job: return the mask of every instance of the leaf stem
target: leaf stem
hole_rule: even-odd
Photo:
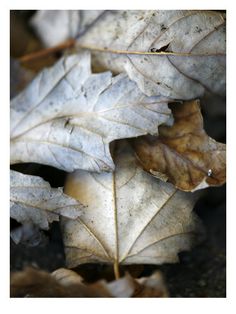
[[[209,53],[211,54],[205,53],[198,53],[184,52],[180,52],[162,51],[158,52],[144,51],[120,50],[108,48],[104,48],[85,44],[81,44],[78,40],[76,43],[76,47],[83,49],[87,49],[92,51],[96,51],[100,52],[117,54],[132,55],[149,55],[164,56],[168,55],[177,56],[201,56],[205,57],[206,56],[224,56],[227,54],[223,53]]]
[[[115,278],[116,280],[120,278],[119,265],[118,261],[116,259],[114,262],[114,266],[113,264],[114,268],[114,272]]]
[[[118,228],[118,219],[117,214],[118,216],[117,209],[117,204],[116,187],[116,180],[115,173],[116,175],[115,171],[112,176],[113,194],[114,213],[115,234],[115,239],[116,243],[115,244],[116,248],[114,266],[114,271],[115,277],[116,279],[120,278],[119,269],[119,245]]]

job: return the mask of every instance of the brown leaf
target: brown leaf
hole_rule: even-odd
[[[61,277],[57,275],[48,273],[42,270],[38,270],[28,267],[23,271],[15,272],[11,274],[10,295],[12,297],[110,297],[109,293],[100,290],[96,290],[92,288],[86,286],[79,282],[80,278],[75,272],[72,277],[78,277],[78,279],[69,279],[70,283]],[[72,271],[66,269],[70,276]],[[68,276],[67,272],[64,276]]]
[[[225,144],[219,143],[207,135],[203,127],[203,121],[200,109],[200,104],[198,100],[195,100],[171,105],[171,107],[175,121],[173,126],[159,126],[159,137],[149,136],[145,136],[132,140],[132,143],[142,167],[147,171],[165,181],[168,180],[178,188],[185,191],[193,191],[211,186],[216,186],[224,184],[226,180],[226,148]]]
[[[166,287],[165,286],[164,280],[162,275],[160,271],[156,271],[149,277],[144,277],[136,280],[138,283],[138,290],[136,290],[135,297],[168,297],[168,292]]]
[[[10,293],[11,297],[167,297],[168,293],[163,280],[162,276],[160,272],[155,272],[151,277],[147,277],[136,279],[127,273],[126,273],[124,277],[108,283],[104,279],[91,284],[87,284],[83,283],[83,278],[78,274],[72,270],[61,268],[50,274],[42,270],[37,270],[29,267],[22,271],[11,273],[11,280]]]

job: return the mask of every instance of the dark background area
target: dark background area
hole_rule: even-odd
[[[145,265],[124,267],[123,271],[128,270],[132,274],[139,277],[150,275],[155,270],[162,270],[171,297],[226,297],[226,190],[224,186],[217,188],[209,188],[203,191],[203,195],[197,203],[194,209],[204,224],[206,231],[206,236],[204,241],[190,252],[183,252],[179,254],[180,262],[176,264],[152,265]],[[11,11],[11,31],[10,35],[11,55],[11,95],[16,95],[39,70],[54,63],[60,54],[51,55],[45,58],[23,65],[20,73],[17,58],[29,53],[43,48],[40,42],[27,22],[34,11]],[[59,223],[54,222],[49,231],[41,233],[42,239],[40,246],[33,247],[25,244],[15,244],[11,239],[10,256],[10,271],[21,270],[28,266],[38,267],[48,271],[52,271],[60,267],[65,267],[65,256],[60,232]],[[216,96],[216,102],[209,105],[206,98],[201,100],[205,128],[207,133],[216,140],[225,143],[226,137],[226,119],[225,100]],[[39,175],[49,182],[54,187],[63,186],[67,173],[51,167],[34,164],[12,165],[12,169],[30,174]],[[91,282],[102,279],[113,280],[113,266],[96,264],[88,264],[77,267],[76,271],[84,277],[86,281]],[[11,218],[11,230],[15,230],[20,225]]]

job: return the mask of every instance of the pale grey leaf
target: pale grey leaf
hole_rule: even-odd
[[[10,176],[10,200],[11,206],[10,213],[11,217],[21,223],[32,223],[42,229],[48,229],[51,222],[59,220],[59,216],[63,216],[72,219],[76,219],[81,213],[83,205],[71,197],[64,194],[62,188],[51,188],[49,183],[45,181],[40,177],[22,174],[11,169]]]
[[[69,38],[73,38],[84,32],[90,25],[96,21],[103,12],[99,10],[84,10],[79,11],[73,10],[39,10],[34,15],[31,20],[31,24],[42,41],[46,47],[53,46],[59,44]]]
[[[33,224],[26,222],[28,223],[24,223],[20,226],[11,230],[10,235],[15,244],[19,244],[20,243],[25,245],[28,246],[34,247],[39,245],[44,245],[46,244],[48,239],[47,238],[39,228]]]
[[[159,125],[170,120],[171,112],[167,105],[167,100],[162,97],[148,97],[141,92],[136,83],[130,80],[126,74],[120,74],[113,78],[111,72],[92,74],[90,67],[90,52],[85,52],[60,59],[56,65],[41,72],[26,89],[11,101],[11,163],[28,162],[35,162],[50,165],[69,172],[75,169],[84,169],[92,171],[110,170],[115,168],[110,154],[109,143],[115,139],[135,137],[146,134],[157,134]]]
[[[78,36],[80,27],[75,37],[78,38],[78,46],[93,50],[93,64],[100,69],[108,69],[117,74],[126,70],[130,78],[135,81],[143,92],[148,95],[160,95],[174,99],[191,99],[200,97],[205,94],[225,95],[226,66],[225,61],[225,15],[220,12],[199,10],[122,10],[118,11],[106,11],[101,14],[102,18],[97,18]],[[47,16],[37,24],[36,29],[48,29],[49,19]],[[89,11],[72,11],[74,15],[83,14],[85,20],[93,13]],[[59,19],[62,14],[68,14],[56,11],[54,19]],[[50,37],[56,36],[57,30],[51,28]],[[44,40],[48,33],[43,31],[40,37]]]
[[[74,267],[79,264],[90,262],[101,262],[119,264],[132,264],[139,263],[156,264],[177,262],[178,258],[177,252],[189,249],[197,239],[201,229],[197,218],[192,211],[196,195],[183,192],[178,190],[170,184],[157,180],[137,166],[133,154],[129,151],[119,151],[117,155],[115,172],[97,174],[79,170],[70,175],[66,185],[65,192],[74,197],[87,206],[80,217],[75,221],[62,219],[62,228],[68,267]]]
[[[200,97],[206,92],[225,96],[225,20],[222,13],[210,11],[169,10],[161,11],[119,11],[107,12],[103,19],[97,21],[83,36],[78,39],[78,45],[94,49],[95,61],[103,68],[108,68],[116,73],[126,70],[130,78],[136,82],[142,91],[148,95],[160,95],[176,99],[190,99]],[[100,52],[95,50],[105,51]]]

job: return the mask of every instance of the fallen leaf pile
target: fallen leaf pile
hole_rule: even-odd
[[[76,273],[68,269],[60,269],[50,273],[30,268],[11,274],[11,297],[166,297],[168,294],[159,271],[148,277],[134,278],[128,273],[120,279],[120,265],[173,263],[178,261],[178,252],[189,250],[204,237],[204,228],[193,210],[194,205],[200,194],[196,190],[224,184],[226,180],[226,146],[208,136],[204,128],[199,98],[203,96],[211,99],[225,96],[225,16],[222,12],[208,11],[65,11],[40,11],[36,12],[30,22],[46,47],[52,47],[72,38],[76,41],[74,49],[66,51],[52,67],[44,69],[36,75],[31,73],[12,91],[10,140],[11,150],[11,164],[36,163],[51,166],[69,173],[64,188],[54,188],[40,177],[11,170],[11,217],[23,225],[11,233],[12,239],[17,243],[26,241],[38,243],[39,229],[47,230],[52,222],[59,220],[64,244],[67,268],[72,268],[85,263],[113,264],[116,281],[108,282],[102,279],[89,285]],[[22,87],[33,77],[27,87]],[[15,71],[24,70],[18,66]]]
[[[61,268],[56,270],[51,274],[44,271],[31,268],[26,268],[24,271],[12,273],[11,276],[11,282],[10,291],[11,297],[167,297],[168,293],[164,281],[160,272],[153,273],[150,277],[146,277],[135,279],[127,273],[126,273],[124,277],[112,282],[106,282],[105,280],[101,280],[92,284],[87,284],[83,282],[83,278],[75,272],[70,270]]]

